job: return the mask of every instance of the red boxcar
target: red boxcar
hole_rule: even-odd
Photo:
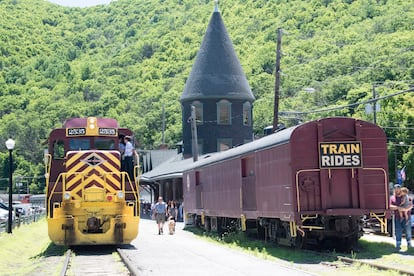
[[[283,130],[252,142],[224,152],[203,156],[183,173],[185,211],[189,222],[200,224],[211,230],[223,230],[232,227],[239,227],[243,230],[254,229],[265,238],[284,244],[301,246],[307,243],[342,242],[346,245],[352,245],[362,234],[362,216],[370,216],[378,219],[384,232],[386,228],[386,216],[388,209],[388,168],[386,138],[384,131],[375,124],[351,118],[339,117],[321,119]]]

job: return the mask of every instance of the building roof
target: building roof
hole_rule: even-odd
[[[197,54],[192,70],[184,88],[181,98],[181,102],[195,100],[224,98],[229,99],[236,99],[254,101],[255,98],[250,88],[243,70],[238,59],[231,40],[228,35],[227,31],[217,7],[216,7],[211,18],[201,46]]]
[[[194,162],[192,158],[183,159],[181,153],[163,163],[151,171],[145,173],[141,176],[140,181],[145,182],[154,182],[166,179],[178,178],[182,178],[183,172],[200,167],[201,166],[234,158],[247,152],[259,151],[272,146],[288,142],[292,133],[298,126],[294,126],[256,140],[222,152],[210,153],[202,155],[198,158],[198,161]]]
[[[142,156],[142,162],[143,160],[142,168],[144,169],[144,173],[155,168],[177,154],[177,150],[169,149],[158,149],[156,150],[141,151],[140,153]]]
[[[182,154],[177,154],[161,164],[156,167],[152,170],[142,174],[140,178],[140,182],[155,182],[166,179],[177,178],[181,178],[182,176],[183,169],[193,162],[192,158],[184,159],[183,158]]]

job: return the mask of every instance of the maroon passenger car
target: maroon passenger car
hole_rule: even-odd
[[[199,224],[210,230],[223,230],[232,227],[257,231],[262,236],[282,244],[301,246],[308,242],[320,244],[330,241],[351,246],[362,234],[362,215],[370,216],[379,220],[384,232],[386,228],[386,216],[388,209],[388,169],[386,139],[384,131],[375,124],[351,118],[340,117],[322,119],[286,129],[247,144],[222,152],[204,156],[183,172],[183,181],[185,208],[188,221]]]

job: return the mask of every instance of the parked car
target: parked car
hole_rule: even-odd
[[[26,215],[26,212],[24,208],[19,206],[14,206],[13,208],[15,212],[18,217]]]
[[[4,223],[8,222],[8,214],[9,214],[8,210],[3,209],[5,208],[0,208],[0,223]],[[16,220],[15,219],[15,214],[13,210],[12,212],[12,221]]]
[[[8,220],[8,211],[7,211],[2,208],[0,208],[0,223],[7,222]]]
[[[0,209],[6,210],[7,212],[8,209],[8,205],[2,202],[0,202]]]

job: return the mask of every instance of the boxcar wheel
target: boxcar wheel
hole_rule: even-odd
[[[295,243],[294,244],[295,248],[300,249],[304,249],[306,245],[307,241],[307,240],[306,236],[297,235],[295,239]]]

